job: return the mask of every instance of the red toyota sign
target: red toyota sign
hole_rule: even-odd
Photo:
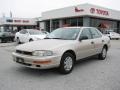
[[[95,8],[91,8],[90,11],[90,12],[94,14],[95,12]]]
[[[90,13],[95,14],[103,15],[108,16],[109,16],[109,12],[108,11],[99,9],[91,8],[90,11]]]

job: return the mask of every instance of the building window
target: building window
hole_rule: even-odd
[[[6,22],[13,22],[13,20],[11,19],[7,19]]]
[[[45,30],[49,32],[50,32],[50,20],[46,21],[45,22]]]
[[[83,18],[76,17],[78,18],[71,18],[63,19],[63,26],[83,26]]]
[[[83,18],[77,18],[77,26],[83,26]]]
[[[71,19],[70,20],[70,26],[77,26],[77,18],[73,18]]]
[[[116,32],[117,30],[117,21],[108,20],[104,19],[92,18],[90,20],[90,26],[98,28],[100,31],[104,33],[105,30],[112,30]]]
[[[59,20],[53,20],[52,23],[52,30],[59,28]]]

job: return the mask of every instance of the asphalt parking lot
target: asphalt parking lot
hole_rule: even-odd
[[[120,90],[120,40],[112,40],[111,43],[111,47],[108,53],[106,60],[99,60],[95,57],[90,58],[83,61],[81,61],[76,64],[74,69],[72,73],[67,75],[62,75],[58,73],[56,69],[44,70],[39,70],[31,69],[19,66],[19,65],[13,62],[11,54],[14,50],[16,45],[16,43],[0,43],[0,90]]]

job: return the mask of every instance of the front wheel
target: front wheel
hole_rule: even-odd
[[[98,59],[102,60],[106,60],[105,59],[107,55],[107,50],[104,46],[101,52],[98,56]]]
[[[59,69],[60,71],[60,73],[64,74],[68,74],[73,70],[75,58],[74,57],[71,53],[66,53],[62,56]]]

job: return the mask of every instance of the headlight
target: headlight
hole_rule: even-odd
[[[54,52],[45,50],[41,50],[39,51],[35,51],[31,54],[34,56],[41,56],[39,57],[48,56],[52,56],[54,54],[52,53]]]

